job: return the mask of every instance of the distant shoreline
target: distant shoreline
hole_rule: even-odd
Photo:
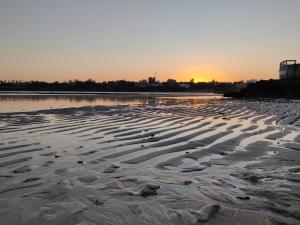
[[[230,97],[238,99],[259,99],[266,98],[277,99],[281,98],[286,99],[300,99],[300,78],[298,77],[293,77],[293,78],[277,80],[262,80],[255,83],[250,84],[245,88],[239,91],[235,91],[224,93],[223,97]]]

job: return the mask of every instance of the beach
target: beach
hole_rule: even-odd
[[[236,100],[213,95],[205,96],[174,94],[170,95],[132,94],[111,94],[110,99],[106,101],[88,101],[86,105],[79,101],[72,101],[76,103],[54,105],[51,98],[51,104],[27,103],[21,107],[5,108],[5,103],[1,103],[0,122],[0,225],[97,225],[140,224],[163,225],[174,224],[183,225],[200,224],[263,225],[300,224],[300,101],[279,99],[251,100]]]

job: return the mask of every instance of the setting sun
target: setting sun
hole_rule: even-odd
[[[189,81],[193,79],[195,83],[200,82],[208,82],[214,80],[224,80],[223,77],[224,77],[222,72],[218,70],[211,67],[196,67],[192,66],[194,67],[188,67],[179,72],[177,77],[179,81],[180,80],[185,81]]]

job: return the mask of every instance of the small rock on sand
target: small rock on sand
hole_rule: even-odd
[[[151,184],[146,184],[139,192],[140,195],[144,197],[146,197],[150,195],[157,195],[157,191],[155,191],[161,187],[159,185]]]
[[[168,184],[183,185],[188,185],[192,183],[193,182],[190,178],[182,177],[177,177],[173,178],[170,178],[165,180],[161,180],[162,183]]]
[[[112,165],[106,168],[103,172],[104,173],[112,173],[114,172],[119,168],[121,167],[115,164],[112,164]]]
[[[88,176],[83,176],[78,178],[78,180],[84,183],[91,183],[97,180],[98,178],[96,176],[90,175],[86,175]]]
[[[207,166],[199,165],[195,165],[193,166],[188,168],[184,168],[183,167],[182,172],[191,172],[205,170],[203,169],[207,168]]]
[[[236,196],[237,199],[244,200],[250,200],[250,197],[249,196],[241,195],[240,196]]]
[[[140,190],[136,191],[131,190],[127,188],[120,188],[121,190],[117,193],[122,194],[123,194],[131,196],[139,196],[146,197],[152,195],[157,195],[157,189],[161,188],[160,187],[159,185],[153,184],[145,184]]]

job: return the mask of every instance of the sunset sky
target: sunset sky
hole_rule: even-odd
[[[90,78],[98,81],[123,79],[136,81],[157,73],[157,79],[164,80],[171,78],[181,81],[189,81],[192,77],[197,81],[207,81],[213,79],[220,81],[234,81],[241,80],[278,78],[279,61],[286,59],[295,59],[300,61],[300,0],[159,0],[0,0],[0,79],[29,80],[48,80],[46,81],[77,79],[84,80]]]

